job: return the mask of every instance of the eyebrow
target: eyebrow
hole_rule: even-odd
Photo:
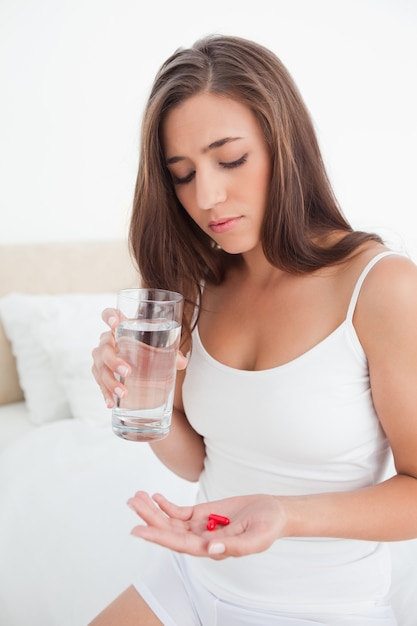
[[[220,139],[213,142],[203,149],[202,152],[205,153],[223,146],[229,143],[242,139],[242,137],[227,137]],[[182,156],[174,156],[167,159],[166,164],[173,164],[186,159],[186,157]]]

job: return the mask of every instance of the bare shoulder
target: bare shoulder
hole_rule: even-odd
[[[417,303],[417,265],[409,258],[399,254],[393,254],[385,257],[379,260],[372,269],[367,276],[361,291],[361,305],[371,309],[383,307],[389,309],[398,305],[402,305],[413,302]]]
[[[417,340],[417,267],[412,260],[399,254],[394,254],[380,259],[368,274],[361,289],[354,317],[354,323],[359,337],[366,352],[373,352],[377,345],[381,351],[386,343],[401,345],[406,340],[407,335],[411,341]]]

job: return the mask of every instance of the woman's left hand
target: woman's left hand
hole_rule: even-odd
[[[175,551],[197,556],[209,556],[216,559],[221,559],[231,556],[237,557],[264,551],[277,539],[283,536],[285,524],[285,513],[282,499],[269,495],[238,496],[217,501],[189,506],[179,506],[169,501],[159,493],[151,497],[146,492],[138,492],[127,504],[141,517],[145,524],[137,526],[131,531],[133,535],[169,548]],[[214,530],[207,530],[208,517],[211,513],[230,518],[230,523],[226,525],[218,524]]]

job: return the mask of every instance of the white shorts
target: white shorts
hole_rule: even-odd
[[[182,555],[165,550],[156,549],[156,558],[146,560],[146,578],[135,582],[134,586],[164,626],[398,626],[392,609],[389,605],[378,606],[363,614],[338,615],[328,614],[277,614],[267,611],[263,612],[235,605],[218,598],[206,589],[189,575],[186,561]]]

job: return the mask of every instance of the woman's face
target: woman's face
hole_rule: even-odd
[[[266,143],[257,120],[251,110],[237,101],[225,97],[202,93],[188,99],[168,113],[162,125],[162,137],[165,160],[172,177],[178,199],[191,218],[225,251],[234,254],[247,252],[259,245],[262,224],[267,202],[271,171],[271,161]]]

